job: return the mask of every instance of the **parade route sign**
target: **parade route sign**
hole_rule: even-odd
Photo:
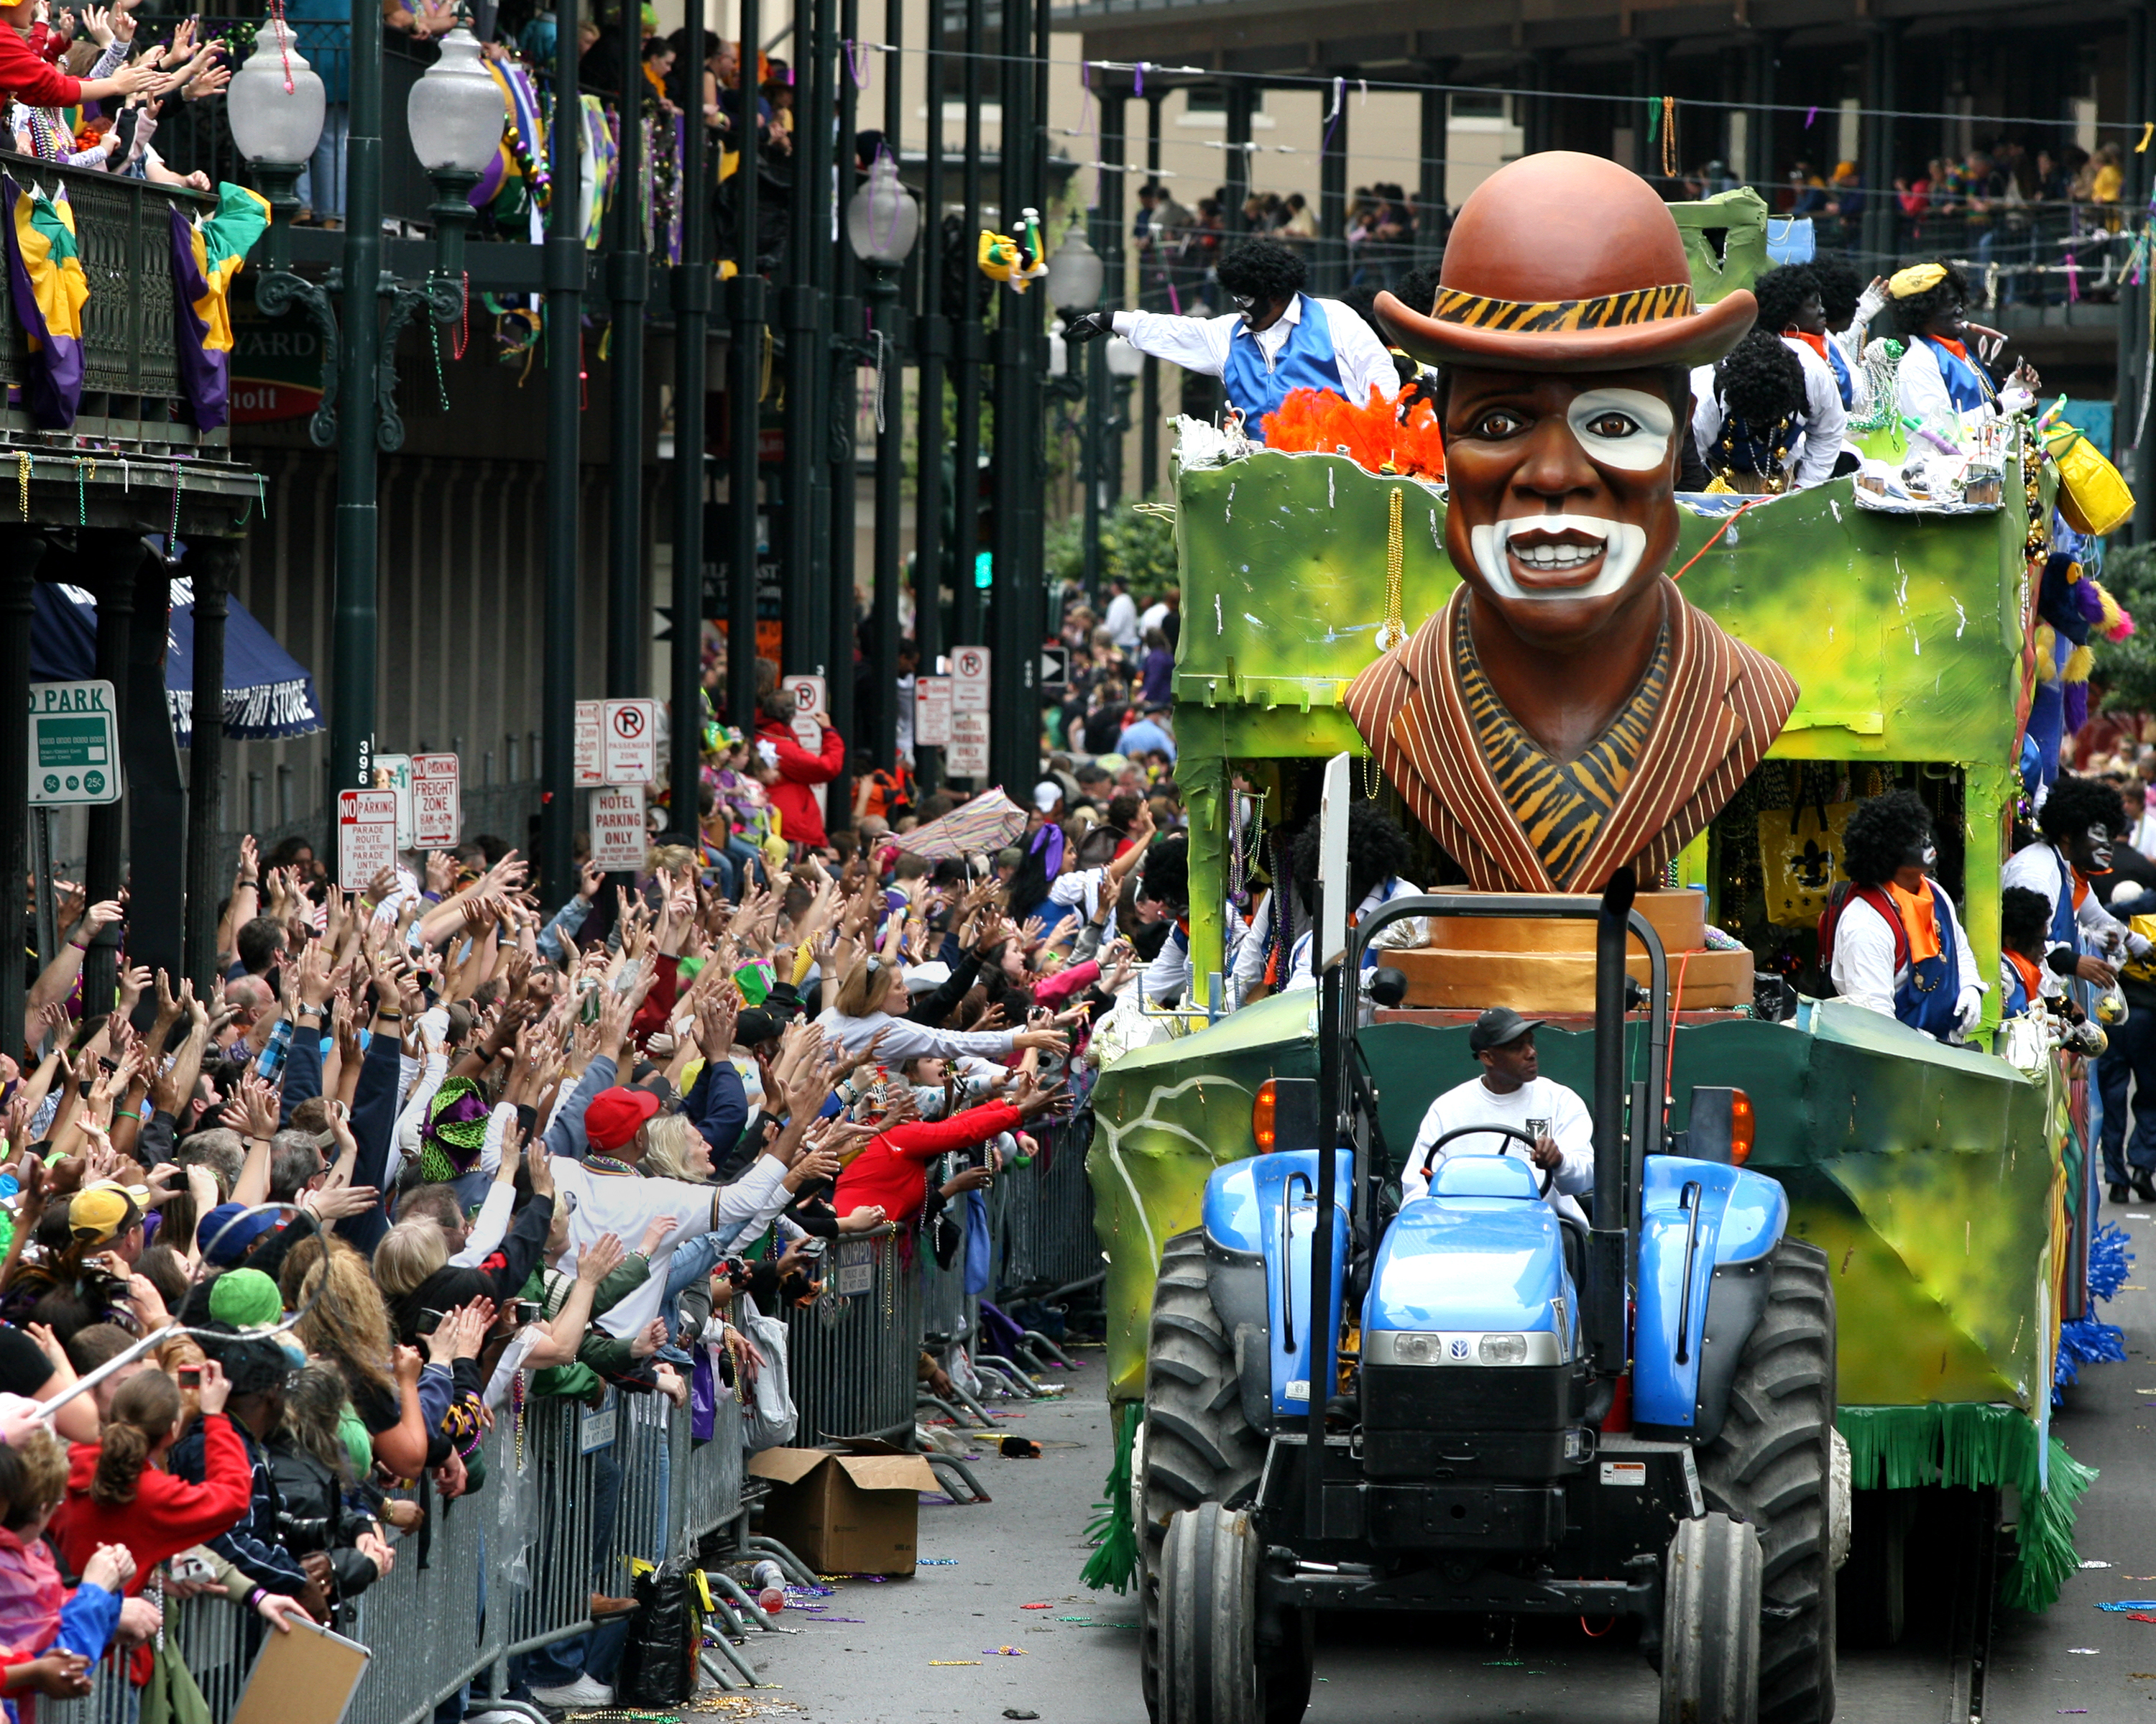
[[[635,873],[644,868],[646,849],[644,784],[640,782],[606,787],[594,792],[590,799],[589,815],[593,865],[605,872]]]
[[[120,800],[123,790],[114,688],[109,680],[98,680],[66,682],[33,682],[28,688],[28,801],[33,807],[107,805]]]
[[[950,656],[954,712],[987,714],[990,706],[990,650],[983,646],[961,646],[954,648]]]
[[[985,711],[961,711],[952,716],[951,738],[946,757],[946,770],[952,776],[979,779],[989,773],[989,716]]]
[[[604,782],[610,785],[646,785],[659,774],[657,702],[650,699],[610,699],[603,703],[602,748]]]
[[[952,680],[947,676],[921,675],[916,678],[914,740],[916,747],[947,747],[952,740]]]
[[[574,734],[574,782],[578,788],[595,788],[606,782],[602,738],[604,721],[602,709],[604,703],[597,700],[577,701]]]
[[[391,789],[344,789],[337,794],[337,882],[343,890],[361,891],[385,868],[394,869],[397,853],[397,794]]]
[[[459,841],[461,821],[459,759],[454,752],[414,755],[409,762],[413,846],[424,849],[453,848]]]

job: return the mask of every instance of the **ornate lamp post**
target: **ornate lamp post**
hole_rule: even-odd
[[[1100,521],[1102,488],[1101,438],[1106,416],[1106,371],[1101,356],[1090,346],[1084,355],[1084,380],[1065,377],[1063,387],[1075,398],[1082,396],[1087,405],[1081,423],[1081,476],[1084,490],[1083,577],[1089,603],[1098,606],[1101,578]],[[1044,285],[1049,300],[1066,323],[1098,306],[1105,283],[1105,265],[1078,224],[1083,217],[1076,217],[1049,262]]]
[[[443,58],[415,85],[407,110],[415,150],[438,186],[435,272],[425,283],[404,283],[381,269],[382,18],[379,7],[357,0],[352,6],[346,225],[343,264],[319,285],[290,270],[289,228],[295,179],[319,140],[324,117],[323,86],[276,18],[259,34],[254,53],[234,75],[228,105],[236,145],[253,166],[273,206],[266,268],[256,282],[256,305],[270,318],[299,307],[315,325],[323,345],[321,398],[309,429],[315,444],[338,449],[336,585],[331,649],[331,759],[333,789],[367,783],[372,760],[377,663],[377,453],[401,448],[404,427],[395,406],[395,348],[402,326],[423,308],[439,322],[453,321],[460,307],[463,235],[472,218],[465,195],[499,143],[506,110],[499,89],[479,65],[478,44],[461,25],[444,38]],[[346,419],[340,434],[338,398]]]
[[[876,370],[877,441],[874,495],[873,629],[875,668],[872,756],[880,764],[895,766],[897,731],[896,704],[903,444],[903,314],[898,303],[899,273],[918,238],[921,219],[918,206],[899,181],[897,163],[886,149],[871,164],[866,182],[853,194],[847,208],[847,237],[854,254],[868,270],[868,293],[876,336],[870,356]]]

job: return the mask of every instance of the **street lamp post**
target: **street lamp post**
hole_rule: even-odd
[[[1081,476],[1083,487],[1083,577],[1088,603],[1098,608],[1101,577],[1101,433],[1107,410],[1106,372],[1096,344],[1088,344],[1084,351],[1082,392],[1086,405],[1081,423]],[[1104,263],[1074,218],[1060,245],[1050,258],[1044,289],[1066,326],[1098,305],[1106,279]]]
[[[321,398],[309,429],[314,444],[338,449],[336,595],[331,644],[331,789],[367,783],[372,769],[376,696],[378,453],[400,449],[405,434],[395,403],[395,344],[404,324],[423,310],[439,322],[453,321],[461,307],[462,239],[471,218],[466,194],[499,146],[505,111],[500,89],[479,65],[479,45],[461,25],[444,37],[442,59],[415,85],[407,110],[414,147],[438,187],[435,272],[424,283],[405,283],[381,269],[382,12],[367,0],[354,0],[352,8],[346,222],[343,264],[319,285],[290,271],[289,232],[295,182],[319,138],[324,118],[323,87],[277,17],[258,37],[254,51],[234,75],[228,103],[236,146],[253,166],[273,206],[265,269],[256,283],[257,307],[271,318],[298,308],[315,324],[324,346]]]
[[[903,443],[901,341],[903,314],[898,304],[900,271],[916,243],[921,223],[920,210],[900,182],[896,162],[890,149],[894,125],[865,182],[847,206],[847,231],[850,249],[869,272],[868,290],[876,336],[877,439],[874,502],[875,545],[873,570],[875,701],[871,708],[877,729],[870,747],[874,760],[896,767],[896,672]]]

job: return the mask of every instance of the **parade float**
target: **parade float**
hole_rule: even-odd
[[[2053,698],[2063,652],[2036,617],[2060,475],[2025,420],[1994,426],[1952,454],[1882,413],[1866,434],[1863,470],[1789,495],[1682,495],[1667,572],[1742,656],[1784,669],[1792,688],[1763,757],[1732,751],[1717,811],[1697,832],[1673,820],[1651,912],[1668,952],[1672,1025],[1664,1073],[1645,1071],[1645,1014],[1635,1011],[1629,1078],[1665,1084],[1669,1120],[1681,1122],[1696,1083],[1742,1088],[1756,1130],[1748,1163],[1787,1188],[1793,1235],[1826,1253],[1839,1315],[1838,1419],[1856,1494],[1856,1537],[1869,1633],[1892,1637],[1907,1530],[1920,1522],[1889,1494],[1946,1485],[1980,1509],[2008,1603],[2044,1609],[2073,1564],[2073,1506],[2092,1477],[2049,1432],[2063,1326],[2086,1321],[2089,1202],[2083,1060],[2027,1024],[2000,1031],[1995,982],[1970,1046],[1948,1046],[1846,1002],[1818,997],[1815,922],[1838,872],[1838,833],[1856,801],[1898,786],[1917,789],[1934,814],[1942,881],[1954,895],[1986,980],[1998,975],[2001,867],[2011,847],[2031,705]],[[1371,697],[1380,661],[1409,663],[1462,584],[1447,547],[1448,485],[1412,470],[1375,471],[1346,450],[1281,452],[1185,421],[1174,508],[1183,617],[1174,678],[1177,777],[1188,808],[1192,1004],[1101,1073],[1089,1168],[1105,1259],[1110,1373],[1124,1480],[1146,1381],[1147,1324],[1165,1242],[1196,1224],[1214,1168],[1256,1152],[1252,1104],[1266,1079],[1317,1076],[1315,995],[1291,992],[1220,1015],[1226,915],[1286,867],[1287,843],[1316,814],[1321,763],[1353,753],[1359,792],[1389,808],[1419,845],[1419,884],[1460,882],[1460,832]],[[1475,1075],[1466,1035],[1476,1010],[1507,1003],[1542,1019],[1543,1073],[1589,1094],[1592,954],[1565,924],[1436,919],[1424,948],[1394,955],[1409,991],[1360,1037],[1383,1142],[1396,1167],[1433,1095]],[[1748,195],[1675,209],[1702,308],[1742,290],[1767,262],[1765,209]],[[1130,1569],[1130,1493],[1112,1489],[1091,1579],[1115,1583]],[[1520,885],[1481,869],[1481,890]]]

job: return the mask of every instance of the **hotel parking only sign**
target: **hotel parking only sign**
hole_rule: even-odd
[[[123,791],[113,684],[105,680],[66,682],[33,682],[29,686],[28,802],[34,807],[107,805],[120,800]]]

